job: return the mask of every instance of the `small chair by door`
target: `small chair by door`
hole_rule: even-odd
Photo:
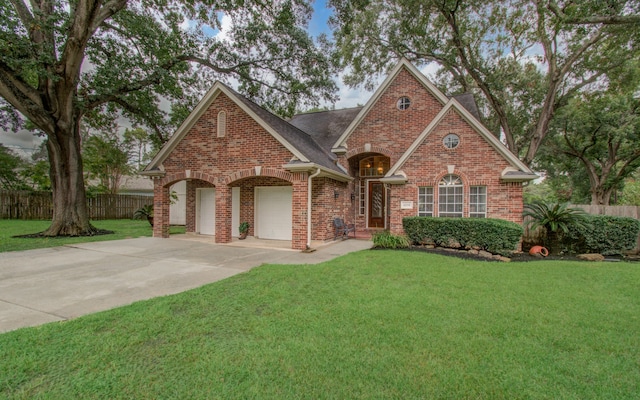
[[[355,231],[355,224],[346,224],[342,218],[334,218],[333,222],[334,228],[334,240],[336,240],[338,236],[342,236],[343,239],[348,239],[350,231],[354,233],[353,237],[356,238]]]

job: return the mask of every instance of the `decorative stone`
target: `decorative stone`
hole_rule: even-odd
[[[599,254],[581,254],[576,256],[579,259],[589,261],[604,261],[605,257],[603,255]]]
[[[469,254],[478,255],[479,253],[480,252],[476,249],[472,249],[468,251]]]
[[[483,250],[481,250],[478,252],[478,256],[479,255],[486,258],[492,258],[493,256],[493,254]]]
[[[498,260],[502,262],[510,262],[511,260],[510,258],[502,256],[499,256]]]

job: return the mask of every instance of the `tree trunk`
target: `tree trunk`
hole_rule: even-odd
[[[598,187],[591,191],[591,205],[601,205],[608,206],[610,203],[610,199],[614,189],[612,188],[608,189],[604,189],[600,187]]]
[[[57,126],[54,135],[48,135],[47,148],[50,165],[50,174],[53,196],[53,216],[51,226],[42,234],[46,236],[82,236],[95,234],[97,230],[90,224],[83,176],[83,169],[80,148],[79,123],[72,123],[66,128]]]

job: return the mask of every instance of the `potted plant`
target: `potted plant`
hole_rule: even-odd
[[[151,226],[153,227],[154,221],[154,208],[153,204],[149,204],[142,207],[141,207],[135,211],[133,215],[133,219],[139,220],[142,219],[147,219]]]
[[[239,226],[239,239],[242,240],[246,238],[248,233],[249,229],[250,226],[248,222],[241,222]]]

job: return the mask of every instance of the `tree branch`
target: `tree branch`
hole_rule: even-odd
[[[614,15],[608,16],[604,15],[600,15],[578,18],[567,16],[558,6],[554,0],[549,0],[547,8],[564,23],[576,25],[592,25],[596,24],[607,25],[617,25],[640,24],[640,16],[636,15]]]

